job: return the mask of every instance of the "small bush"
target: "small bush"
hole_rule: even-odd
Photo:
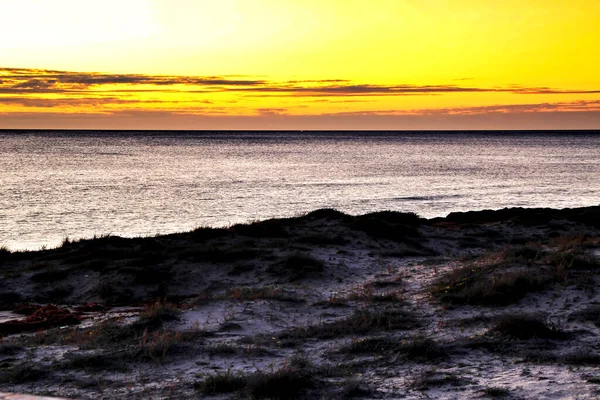
[[[152,329],[162,327],[165,322],[177,320],[180,318],[181,312],[179,309],[172,304],[159,302],[155,302],[147,306],[144,311],[141,312],[138,320],[132,325],[136,329],[141,330],[149,328]]]
[[[300,219],[318,219],[341,220],[346,220],[353,217],[351,217],[339,211],[334,209],[325,208],[323,209],[318,209],[314,211],[308,213],[304,216]]]
[[[400,242],[406,241],[411,237],[417,237],[421,236],[418,227],[420,224],[420,219],[416,214],[410,213],[404,213],[385,211],[355,217],[352,227],[357,230],[363,231],[369,236],[380,239],[385,239]]]
[[[503,317],[489,332],[491,333],[495,333],[521,340],[534,339],[532,338],[551,339],[563,339],[567,335],[553,327],[547,325],[541,318],[532,316],[521,315]]]
[[[149,333],[148,330],[144,330],[140,342],[139,349],[141,353],[145,358],[162,360],[166,356],[167,352],[173,348],[182,341],[182,332],[175,332],[164,330]]]

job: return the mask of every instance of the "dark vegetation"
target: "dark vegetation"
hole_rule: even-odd
[[[503,316],[490,330],[489,333],[498,334],[520,340],[524,340],[537,338],[542,339],[564,339],[568,337],[565,333],[548,324],[541,318],[536,316],[522,315]]]
[[[565,209],[560,210],[545,208],[507,208],[499,210],[491,210],[460,212],[456,212],[450,213],[446,218],[435,218],[430,220],[432,223],[447,222],[459,224],[463,225],[468,224],[485,224],[510,221],[516,224],[527,226],[533,226],[548,225],[554,221],[566,220],[583,224],[596,228],[600,228],[600,209],[597,207],[581,207],[583,208]]]
[[[370,338],[352,341],[349,345],[345,346],[340,349],[340,353],[352,355],[359,355],[363,354],[387,356],[399,356],[407,360],[422,362],[427,362],[441,360],[447,358],[449,354],[449,349],[441,346],[432,339],[420,337],[403,339],[391,339],[387,337],[379,337],[377,338]]]
[[[510,392],[507,388],[494,386],[489,386],[491,387],[486,387],[484,390],[484,394],[489,397],[496,398],[501,398],[510,396]]]
[[[266,372],[260,371],[248,374],[237,372],[228,371],[207,376],[195,384],[196,389],[203,395],[213,395],[223,393],[241,392],[252,399],[280,399],[284,400],[302,398],[304,393],[319,384],[315,368],[305,359],[301,357],[294,357],[279,370],[272,372]]]
[[[442,276],[432,288],[432,294],[444,303],[461,304],[492,305],[503,305],[515,303],[529,293],[542,290],[553,284],[567,284],[576,277],[580,276],[582,271],[595,270],[600,271],[598,263],[587,256],[579,248],[563,251],[545,250],[540,245],[510,246],[503,250],[478,257],[474,260],[467,262],[465,266]]]
[[[293,344],[295,340],[312,339],[328,339],[352,335],[360,335],[372,332],[399,330],[408,330],[418,327],[419,323],[415,316],[404,310],[392,308],[388,309],[372,311],[366,310],[358,310],[349,317],[328,323],[299,328],[284,332],[279,335],[280,339],[286,339],[291,341],[290,344]]]
[[[274,274],[277,276],[290,281],[294,281],[310,277],[318,277],[324,270],[325,263],[309,255],[303,254],[295,254],[287,257],[280,262],[273,264],[267,268],[267,272]]]
[[[422,221],[415,213],[406,213],[387,211],[383,211],[355,217],[352,226],[354,229],[362,231],[371,236],[378,239],[385,239],[400,242],[405,242],[416,243],[412,238],[421,236],[418,228]]]

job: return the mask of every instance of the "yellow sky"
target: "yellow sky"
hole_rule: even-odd
[[[600,2],[596,0],[373,0],[369,1],[349,0],[115,0],[93,1],[69,0],[4,0],[0,28],[0,78],[0,128],[72,128],[243,129],[247,128],[308,129],[348,129],[442,129],[447,122],[449,128],[600,128],[600,51]]]

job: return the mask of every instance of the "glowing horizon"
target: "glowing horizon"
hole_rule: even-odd
[[[225,0],[218,2],[183,0],[132,0],[127,2],[107,0],[92,7],[73,0],[26,0],[10,1],[3,11],[5,22],[0,29],[0,128],[95,129],[600,129],[600,75],[595,71],[600,63],[597,44],[600,40],[600,3],[594,0],[548,1],[532,0],[524,4],[511,0],[503,2],[466,0],[344,1],[319,2],[314,0],[292,2]]]

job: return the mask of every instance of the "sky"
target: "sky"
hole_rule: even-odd
[[[600,129],[600,23],[600,1],[594,0],[148,0],[3,0],[0,30],[0,129],[195,129],[202,130],[287,129],[296,130],[323,129]]]

